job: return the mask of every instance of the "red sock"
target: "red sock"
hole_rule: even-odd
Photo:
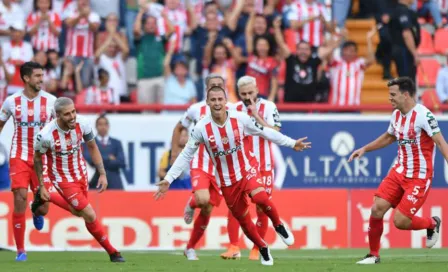
[[[112,254],[117,252],[117,250],[111,245],[102,225],[98,222],[97,218],[94,222],[90,223],[85,222],[87,229],[91,234],[98,242],[107,252],[108,254]]]
[[[65,199],[57,192],[52,192],[54,193],[50,193],[50,202],[63,209],[70,212],[69,205]]]
[[[383,231],[383,219],[381,218],[375,218],[371,216],[369,222],[369,229],[368,233],[370,250],[370,254],[371,254],[378,257],[379,256],[380,242]]]
[[[210,217],[210,215],[203,215],[201,212],[196,218],[194,222],[194,226],[191,235],[190,239],[187,245],[187,249],[191,249],[195,248],[196,245],[203,235],[209,223]]]
[[[254,244],[256,246],[259,248],[263,247],[267,247],[267,245],[265,241],[261,238],[257,231],[257,229],[253,223],[251,219],[250,213],[248,213],[243,217],[238,219],[242,229],[245,234]]]
[[[433,219],[429,217],[424,217],[426,218],[415,216],[412,219],[412,224],[411,222],[410,230],[414,230],[431,229],[435,227],[435,223]]]
[[[264,239],[268,229],[268,217],[264,212],[257,208],[257,220],[256,224],[257,230],[261,238]],[[255,244],[253,248],[257,248]]]
[[[253,196],[252,198],[255,203],[261,207],[264,212],[271,220],[274,226],[278,226],[278,225],[282,224],[278,213],[275,206],[271,200],[269,200],[269,198],[266,192],[262,191]]]
[[[234,246],[238,246],[239,244],[239,232],[240,224],[237,219],[233,216],[230,210],[229,209],[228,218],[228,222],[227,227],[229,238],[230,244]]]
[[[15,242],[16,242],[17,252],[25,252],[24,244],[24,240],[26,223],[25,213],[19,213],[13,212],[12,219],[13,230]]]
[[[191,199],[189,203],[190,207],[193,209],[197,208],[196,199],[195,201],[195,196],[193,195],[192,194]]]

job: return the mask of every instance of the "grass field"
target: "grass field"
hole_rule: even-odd
[[[127,262],[119,264],[110,263],[107,254],[99,252],[28,252],[28,262],[17,264],[14,260],[15,252],[0,251],[0,272],[33,272],[40,271],[45,272],[80,271],[105,271],[109,272],[122,271],[168,271],[179,272],[188,271],[203,272],[224,271],[239,272],[269,270],[274,271],[309,271],[330,272],[342,271],[346,272],[357,271],[404,271],[408,272],[413,271],[429,271],[433,272],[448,271],[448,249],[405,249],[383,250],[380,265],[361,266],[354,263],[366,254],[367,250],[340,249],[342,250],[306,250],[272,251],[276,263],[271,267],[262,267],[259,261],[247,261],[248,252],[243,252],[242,260],[220,260],[218,251],[198,251],[199,261],[187,261],[180,251],[157,251],[135,252],[122,252]]]

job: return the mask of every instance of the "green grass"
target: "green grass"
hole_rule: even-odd
[[[158,251],[136,252],[122,252],[127,262],[120,264],[110,263],[106,253],[98,252],[28,252],[28,262],[22,263],[14,262],[15,252],[0,251],[0,272],[32,272],[41,271],[45,272],[86,271],[105,271],[109,272],[122,271],[180,271],[205,272],[224,271],[235,272],[258,271],[309,271],[330,272],[342,271],[346,272],[357,271],[397,271],[416,271],[420,272],[427,271],[435,272],[448,271],[448,249],[398,249],[381,251],[381,264],[366,266],[354,265],[358,260],[366,254],[366,249],[342,249],[338,250],[280,250],[272,252],[275,262],[274,267],[262,267],[259,261],[247,261],[248,252],[243,252],[242,260],[220,260],[218,251],[198,251],[199,261],[190,262],[185,259],[181,251]]]

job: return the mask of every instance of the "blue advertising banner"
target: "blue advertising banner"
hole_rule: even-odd
[[[387,130],[389,122],[387,118],[376,118],[381,120],[363,120],[359,118],[352,120],[324,120],[320,117],[319,120],[294,120],[282,122],[282,132],[292,137],[296,138],[307,136],[312,143],[312,149],[303,152],[297,153],[288,148],[280,147],[286,167],[285,177],[281,188],[376,188],[394,164],[397,156],[398,148],[396,143],[382,149],[368,153],[360,159],[349,163],[348,159],[352,152],[375,139]],[[435,167],[435,176],[433,182],[433,187],[448,187],[448,168],[439,150],[436,148]],[[448,131],[448,121],[438,121],[442,131]]]

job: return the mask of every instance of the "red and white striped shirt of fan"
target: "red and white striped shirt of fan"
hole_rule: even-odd
[[[37,97],[30,99],[25,96],[22,91],[20,91],[8,97],[3,104],[0,114],[0,120],[6,122],[11,116],[14,120],[14,133],[11,147],[10,158],[17,158],[30,163],[33,164],[33,155],[34,157],[33,146],[34,138],[41,130],[45,125],[55,118],[54,105],[56,97],[44,91],[40,91]]]
[[[204,144],[207,151],[210,155],[212,161],[215,168],[215,176],[219,186],[228,187],[254,174],[248,171],[256,165],[250,165],[253,158],[250,154],[250,149],[245,143],[245,139],[248,135],[261,136],[279,145],[286,146],[293,148],[296,141],[282,134],[271,128],[263,127],[252,119],[245,113],[234,111],[228,111],[227,120],[223,125],[216,124],[209,115],[200,120],[196,125],[193,130],[186,146],[166,175],[165,179],[170,183],[180,176],[183,170],[187,168],[195,153],[201,144]]]
[[[330,65],[330,104],[343,106],[348,105],[359,105],[360,103],[361,89],[366,66],[366,60],[363,58],[358,58],[353,61],[348,62],[336,55]]]
[[[8,63],[4,63],[5,70],[1,65],[0,68],[0,104],[3,104],[7,97],[7,87],[8,83],[6,77],[6,73],[11,74],[9,75],[13,76],[15,72],[15,66]]]
[[[115,104],[120,104],[118,103],[120,102],[115,99],[114,91],[112,88],[108,87],[103,88],[96,86],[91,86],[86,89],[86,98],[85,103],[88,105],[94,105]]]
[[[50,27],[50,23],[47,21],[40,23],[42,15],[43,14],[39,11],[30,14],[27,19],[27,32],[35,26],[35,25],[40,24],[38,28],[36,33],[31,37],[31,43],[34,49],[41,51],[47,51],[53,49],[59,52],[58,36],[52,33]],[[50,20],[59,32],[61,31],[62,25],[61,19],[57,13],[53,11],[49,11],[48,14]]]
[[[82,154],[82,150],[81,145],[84,140],[88,142],[94,139],[92,128],[86,120],[79,116],[77,118],[75,128],[68,131],[62,130],[57,124],[57,119],[53,120],[42,129],[36,136],[35,145],[34,149],[39,152],[47,155],[48,167],[48,176],[53,183],[60,182],[87,182],[87,170],[86,163]]]
[[[66,46],[65,55],[72,57],[86,57],[86,58],[94,56],[94,48],[95,34],[89,27],[89,23],[100,23],[100,18],[98,14],[92,11],[91,11],[87,19],[85,18],[81,18],[78,23],[74,26],[67,29],[66,40]],[[76,18],[79,14],[77,9],[69,12],[68,18]]]
[[[418,104],[404,116],[399,110],[395,110],[392,115],[388,129],[388,133],[396,137],[398,144],[398,153],[397,160],[393,168],[397,173],[404,174],[407,178],[430,179],[433,177],[433,171],[435,152],[435,143],[431,137],[440,132],[438,123],[431,111],[421,104]]]
[[[258,136],[249,136],[249,141],[251,144],[250,149],[253,153],[259,163],[259,171],[270,171],[274,169],[274,160],[271,148],[271,143],[262,137]],[[256,103],[257,110],[260,117],[265,120],[268,125],[277,127],[281,127],[280,117],[276,105],[272,102],[262,98],[260,98]],[[241,101],[235,104],[237,111],[246,112],[249,116],[253,114],[247,108],[244,103]]]

